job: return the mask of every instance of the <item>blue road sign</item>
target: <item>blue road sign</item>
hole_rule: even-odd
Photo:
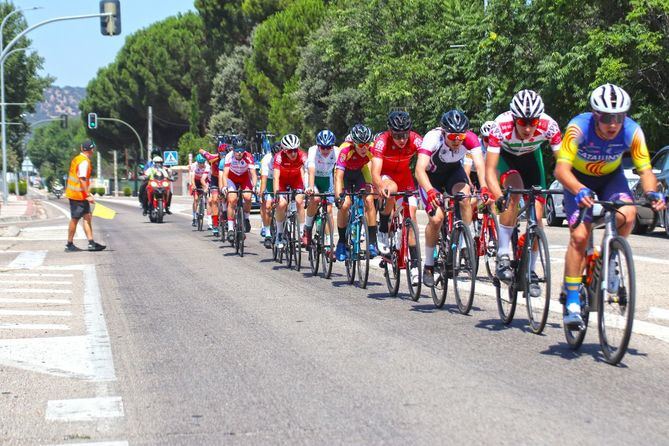
[[[164,165],[167,166],[174,166],[178,165],[178,152],[176,151],[167,151],[163,152]]]

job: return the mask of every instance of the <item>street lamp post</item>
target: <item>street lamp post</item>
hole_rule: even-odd
[[[7,206],[8,198],[7,173],[7,161],[6,138],[6,127],[5,123],[6,119],[5,104],[4,75],[4,56],[0,61],[0,84],[2,84],[0,91],[0,117],[1,123],[2,153],[3,162],[2,163],[2,184],[3,204]],[[10,17],[15,14],[25,11],[41,9],[41,7],[31,7],[33,8],[17,9],[6,15],[0,25],[0,51],[4,51],[4,43],[3,39],[4,33],[4,27]]]

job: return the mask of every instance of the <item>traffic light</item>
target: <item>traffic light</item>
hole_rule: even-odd
[[[98,118],[96,113],[89,113],[88,116],[88,128],[91,129],[97,129],[98,127],[97,122]]]
[[[105,36],[113,36],[121,34],[121,9],[119,0],[100,0],[100,13],[111,13],[114,15],[100,17],[100,26],[101,34]]]
[[[66,129],[68,128],[68,115],[64,114],[62,114],[61,117],[61,128]]]

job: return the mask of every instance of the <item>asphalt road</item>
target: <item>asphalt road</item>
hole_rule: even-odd
[[[72,321],[66,334],[81,335],[89,341],[84,360],[98,354],[93,366],[67,374],[53,374],[65,365],[28,369],[25,365],[55,331],[0,330],[0,444],[63,444],[110,441],[131,444],[550,444],[561,442],[588,444],[666,444],[669,437],[669,347],[665,322],[647,317],[650,307],[669,308],[663,278],[667,276],[666,251],[668,241],[660,235],[632,240],[634,251],[649,259],[639,263],[639,319],[655,327],[647,335],[635,333],[623,364],[616,368],[603,363],[595,330],[590,330],[584,346],[576,353],[567,348],[558,316],[553,313],[543,336],[529,333],[522,307],[511,327],[500,325],[494,300],[484,293],[477,293],[471,316],[458,315],[451,293],[443,310],[435,310],[428,294],[414,304],[406,294],[391,299],[379,271],[374,272],[367,291],[345,284],[343,266],[337,264],[331,281],[276,265],[253,233],[249,237],[244,259],[203,232],[192,231],[188,215],[167,216],[165,224],[152,224],[138,212],[135,201],[110,200],[106,203],[118,211],[115,221],[95,221],[96,238],[109,246],[107,252],[63,254],[58,229],[67,222],[49,205],[51,219],[34,225],[56,240],[0,239],[0,273],[11,274],[16,252],[47,250],[45,259],[32,271],[68,271],[72,275],[71,304],[75,307],[81,293],[83,322]],[[55,401],[71,400],[86,397],[107,408],[85,420],[54,416]],[[18,338],[29,339],[33,346],[22,365],[2,356],[4,341]],[[550,228],[549,239],[560,275],[567,230]],[[95,305],[95,284],[101,298],[101,312]],[[81,359],[72,354],[72,365]],[[47,314],[41,322],[52,322]]]

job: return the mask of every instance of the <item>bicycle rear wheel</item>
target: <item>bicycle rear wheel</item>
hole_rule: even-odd
[[[474,243],[468,227],[462,224],[456,227],[452,234],[452,240],[451,244],[455,246],[455,250],[452,253],[452,274],[453,286],[456,303],[461,314],[468,314],[472,307],[475,289],[476,273]]]
[[[545,327],[549,311],[551,288],[551,274],[550,257],[548,249],[548,242],[545,234],[541,227],[536,227],[533,233],[530,234],[523,248],[523,256],[525,257],[522,282],[523,284],[523,293],[526,300],[527,310],[530,328],[534,334],[540,334]],[[534,272],[540,289],[540,295],[536,297],[532,297],[530,293],[530,287],[532,279],[531,260],[532,255],[536,255]],[[536,253],[532,254],[532,247],[536,243],[538,249]]]
[[[636,292],[635,273],[632,251],[627,240],[620,236],[616,236],[609,243],[609,265],[601,266],[608,269],[608,282],[605,290],[598,290],[598,327],[600,343],[606,362],[613,365],[618,364],[626,353],[632,330],[634,316]]]
[[[492,214],[486,214],[484,217],[481,232],[481,236],[484,249],[484,261],[488,277],[491,281],[495,276],[494,263],[496,258],[498,245],[497,238],[498,226],[496,217]]]
[[[386,260],[383,261],[384,275],[390,296],[397,296],[399,291],[400,279],[400,271],[398,263],[398,259],[399,251],[395,247],[391,247],[391,252]]]
[[[334,260],[335,247],[334,242],[333,225],[329,214],[326,214],[322,223],[320,236],[321,240],[320,244],[321,248],[323,277],[327,279],[331,277]]]
[[[358,284],[360,288],[366,288],[368,280],[369,272],[370,253],[369,252],[369,237],[367,221],[363,213],[360,221],[357,247],[356,260],[357,268]]]
[[[508,326],[512,321],[516,310],[518,287],[515,270],[518,266],[519,260],[514,258],[517,251],[518,237],[518,228],[516,227],[512,233],[511,244],[511,252],[510,257],[514,259],[511,262],[512,268],[514,272],[514,277],[510,283],[504,283],[494,276],[493,283],[496,288],[496,298],[499,316],[503,323]]]
[[[321,257],[320,252],[322,249],[322,244],[323,240],[322,236],[323,228],[323,223],[320,216],[318,214],[314,220],[311,239],[310,243],[307,247],[308,255],[311,271],[313,276],[317,275],[319,271],[320,261]]]
[[[451,274],[447,267],[448,241],[444,240],[443,236],[440,236],[438,246],[438,255],[435,260],[434,267],[435,278],[434,279],[434,287],[431,288],[431,292],[434,304],[438,308],[442,308],[445,302],[447,296],[448,282],[448,274]],[[427,257],[431,253],[426,253]]]
[[[421,295],[422,277],[422,270],[420,248],[420,240],[417,227],[410,218],[407,218],[403,221],[407,232],[406,247],[406,268],[407,282],[411,299],[414,301],[418,301]],[[408,244],[410,236],[413,236],[415,243],[416,258],[413,258]],[[412,281],[412,275],[411,270],[415,268],[417,269],[417,282],[415,285]]]

